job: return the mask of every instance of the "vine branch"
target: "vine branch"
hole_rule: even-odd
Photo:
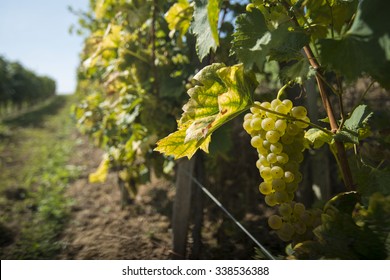
[[[329,120],[331,131],[335,134],[338,130],[338,126],[330,100],[326,90],[326,83],[322,80],[323,74],[322,69],[310,46],[306,44],[303,49],[310,64],[316,71],[316,75],[315,75],[321,99]],[[344,183],[347,189],[351,191],[355,189],[352,175],[348,161],[345,148],[343,142],[335,141],[336,150],[337,152],[336,156],[339,163]],[[299,27],[299,23],[295,15],[290,6],[285,0],[279,1],[284,7],[290,16],[295,25]]]

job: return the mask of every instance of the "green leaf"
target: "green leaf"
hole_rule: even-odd
[[[181,118],[178,122],[178,131],[174,132],[158,142],[155,150],[178,158],[186,156],[190,159],[199,147],[208,153],[208,145],[210,141],[211,134],[218,128],[245,110],[252,101],[252,94],[257,84],[256,80],[253,73],[245,73],[242,65],[235,65],[230,67],[226,67],[222,64],[213,64],[202,69],[194,78],[195,86],[187,91],[190,96],[190,100],[183,107],[183,113]]]
[[[307,1],[305,6],[306,10],[305,16],[310,23],[312,31],[313,36],[317,38],[322,38],[326,36],[328,32],[328,28],[333,29],[333,34],[334,32],[338,33],[333,35],[339,34],[344,26],[349,23],[354,13],[355,13],[358,1],[356,0],[347,1],[337,0],[326,0],[320,1]]]
[[[234,38],[232,48],[232,52],[236,54],[240,61],[244,63],[246,69],[251,69],[255,63],[261,70],[269,55],[271,60],[284,61],[289,61],[302,58],[301,50],[309,41],[308,35],[299,30],[294,30],[290,28],[289,24],[284,24],[272,31],[268,31],[263,14],[258,9],[253,9],[252,11],[237,18],[237,31],[233,34]]]
[[[335,135],[335,139],[344,142],[350,142],[358,145],[360,139],[364,138],[368,134],[367,131],[369,132],[368,122],[371,117],[373,113],[367,109],[367,105],[359,105],[352,113],[352,115],[345,121],[344,126],[341,131],[340,131]]]
[[[185,35],[189,28],[191,23],[191,18],[193,14],[193,8],[187,0],[178,0],[178,2],[173,5],[168,11],[165,15],[165,18],[168,24],[169,29],[171,30],[170,37],[173,37],[173,32],[179,32],[179,36],[181,37]]]
[[[344,192],[340,193],[333,197],[328,201],[324,207],[324,210],[326,213],[327,209],[333,208],[337,208],[337,210],[347,214],[351,214],[355,207],[355,206],[359,201],[360,203],[360,194],[355,191],[352,191],[348,192]]]
[[[348,143],[359,144],[359,136],[357,132],[343,129],[335,134],[334,137],[335,140],[341,142]]]
[[[315,75],[315,70],[311,67],[309,62],[306,58],[302,57],[302,58],[295,62],[291,63],[288,65],[283,67],[280,71],[280,77],[284,82],[285,83],[292,81],[299,84],[302,84],[311,77]]]
[[[359,105],[352,113],[352,115],[346,120],[344,124],[346,128],[351,129],[349,130],[357,131],[367,125],[370,118],[372,117],[373,113],[368,109],[367,105]]]
[[[253,9],[251,12],[238,16],[236,20],[236,31],[233,35],[234,39],[232,43],[232,53],[235,53],[240,60],[240,61],[244,63],[245,69],[251,69],[254,64],[257,64],[261,69],[266,59],[267,52],[261,52],[261,45],[266,45],[269,41],[269,36],[265,36],[268,30],[265,22],[263,14],[257,9]],[[257,45],[257,48],[254,47]]]
[[[390,71],[390,19],[387,14],[390,9],[390,2],[378,0],[362,0],[359,4],[355,19],[351,27],[341,40],[325,39],[319,41],[321,60],[328,68],[337,72],[343,75],[350,80],[357,79],[362,73],[367,73],[379,82],[384,88],[390,88],[390,79],[387,78]]]
[[[321,130],[316,128],[312,128],[305,132],[304,138],[310,143],[310,145],[315,149],[319,148],[320,147],[325,143],[331,144],[329,143],[331,143],[333,139],[332,135],[328,134]]]
[[[215,51],[219,45],[218,22],[219,17],[220,7],[222,0],[196,0],[195,2],[194,19],[192,25],[192,29],[196,37],[196,46],[198,55],[201,60],[208,55],[210,49]]]

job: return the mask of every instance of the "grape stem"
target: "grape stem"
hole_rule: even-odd
[[[333,133],[326,129],[320,126],[313,123],[298,119],[290,115],[285,114],[274,111],[266,108],[260,105],[256,104],[253,104],[250,106],[258,108],[265,111],[282,117],[286,119],[294,121],[298,121],[304,123],[308,125],[316,128],[320,130],[329,135],[332,135],[333,137]]]
[[[326,83],[322,80],[323,74],[323,70],[320,64],[314,54],[310,46],[306,44],[303,49],[310,64],[316,72],[315,76],[319,91],[322,102],[330,123],[330,127],[333,134],[337,133],[339,128],[326,90]],[[348,161],[345,148],[344,143],[339,141],[335,141],[336,150],[337,152],[335,156],[340,167],[344,183],[346,187],[349,191],[355,190],[356,188],[353,182],[353,179],[350,167]],[[294,7],[289,5],[289,3],[284,0],[279,1],[284,7],[289,15],[291,20],[296,26],[300,26],[298,21],[294,12]]]

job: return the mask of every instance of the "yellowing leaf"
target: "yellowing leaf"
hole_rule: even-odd
[[[168,23],[168,26],[171,31],[170,36],[172,37],[173,33],[177,31],[178,32],[179,32],[180,37],[184,36],[188,30],[190,25],[193,12],[193,8],[189,3],[187,0],[180,0],[172,6],[165,15],[165,18]]]
[[[105,156],[99,165],[99,166],[95,172],[90,174],[89,175],[89,182],[92,183],[101,183],[105,182],[108,174],[109,168],[109,160],[107,156]]]
[[[191,98],[183,107],[183,113],[181,118],[178,122],[178,131],[174,132],[158,142],[155,150],[165,154],[178,158],[186,156],[190,159],[198,148],[208,152],[208,147],[211,137],[212,132],[242,112],[247,109],[252,99],[252,93],[257,84],[256,80],[253,74],[245,73],[242,64],[227,67],[223,64],[213,64],[202,69],[194,78],[195,86],[187,91]]]

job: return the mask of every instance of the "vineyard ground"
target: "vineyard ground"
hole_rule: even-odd
[[[78,133],[69,113],[72,97],[57,97],[50,105],[1,124],[0,155],[1,164],[0,181],[0,258],[6,259],[172,259],[172,230],[171,219],[175,188],[172,182],[156,178],[150,183],[142,186],[134,202],[122,209],[120,205],[120,192],[117,185],[115,173],[110,173],[106,182],[101,184],[89,184],[88,174],[95,171],[101,160],[102,151],[91,144],[89,140]],[[205,198],[205,219],[202,231],[203,245],[199,259],[246,259],[254,257],[254,245],[218,208]],[[267,245],[280,250],[279,244],[271,244],[275,238],[271,236],[265,240],[261,228],[266,228],[265,217],[249,213],[238,218],[256,237]],[[222,200],[233,210],[236,202]],[[189,252],[192,243],[189,237]]]

